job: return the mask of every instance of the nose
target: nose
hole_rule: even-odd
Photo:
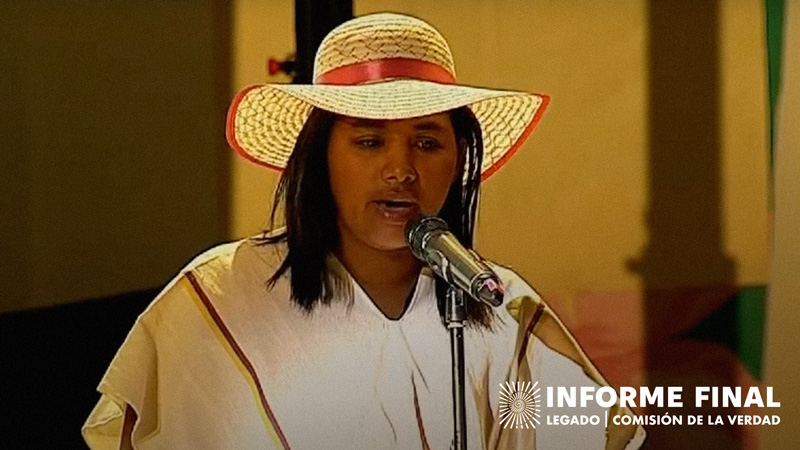
[[[383,180],[390,184],[397,184],[402,185],[414,182],[417,178],[417,173],[414,165],[413,156],[413,149],[408,148],[408,146],[400,143],[391,144],[389,143],[381,173]]]

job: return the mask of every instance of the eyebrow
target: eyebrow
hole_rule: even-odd
[[[430,120],[425,121],[421,122],[415,124],[414,127],[416,130],[439,131],[445,130],[439,123]]]
[[[350,117],[341,119],[342,120],[350,125],[350,126],[360,128],[366,128],[381,129],[385,127],[383,120],[360,118],[348,118]]]
[[[347,122],[350,126],[358,128],[379,129],[384,129],[386,120],[361,118],[346,118],[342,120]],[[442,131],[445,127],[432,120],[426,120],[415,123],[413,128],[416,130],[427,131]]]

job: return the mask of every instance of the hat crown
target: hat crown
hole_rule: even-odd
[[[323,40],[316,54],[313,79],[317,84],[322,76],[336,69],[373,61],[402,59],[420,61],[438,66],[455,78],[455,70],[451,51],[444,37],[434,28],[422,20],[409,16],[391,13],[379,13],[359,17],[346,22],[333,29]]]

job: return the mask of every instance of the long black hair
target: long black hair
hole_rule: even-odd
[[[290,280],[292,301],[309,312],[319,303],[326,304],[343,288],[343,282],[329,268],[327,262],[330,255],[338,249],[339,239],[336,208],[330,186],[327,155],[328,141],[337,115],[314,107],[301,132],[276,189],[271,216],[271,228],[274,228],[276,214],[283,208],[286,228],[277,234],[265,233],[260,240],[262,244],[285,242],[288,249],[285,259],[268,281],[271,288],[279,278],[288,273]],[[447,222],[451,231],[465,247],[472,248],[480,181],[480,171],[483,153],[483,144],[480,124],[467,106],[450,111],[450,118],[455,134],[459,154],[457,174],[438,216]],[[480,302],[467,301],[467,324],[490,328],[493,316],[490,309]],[[447,283],[437,276],[435,282],[438,307],[443,319],[445,311]]]

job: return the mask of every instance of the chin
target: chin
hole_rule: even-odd
[[[393,230],[387,230],[384,232],[376,233],[371,239],[374,248],[385,251],[392,251],[404,249],[408,249],[408,244],[405,239],[404,230],[399,231]]]

